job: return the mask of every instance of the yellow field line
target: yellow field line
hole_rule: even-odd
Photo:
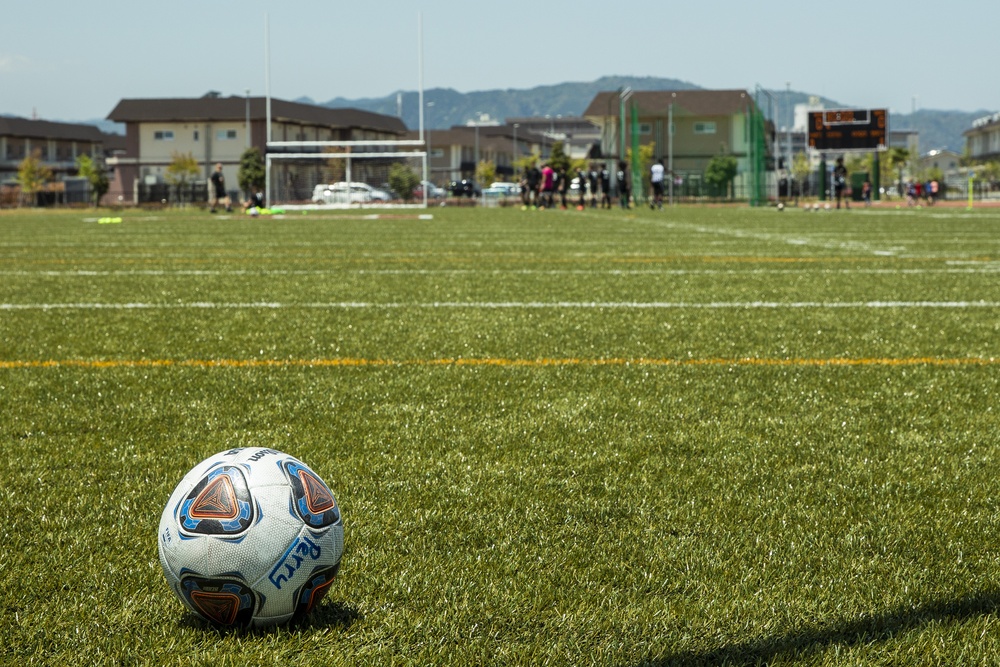
[[[709,358],[687,359],[653,358],[550,358],[526,359],[496,358],[447,358],[402,360],[359,358],[303,359],[233,359],[181,360],[160,359],[156,360],[129,359],[83,360],[0,360],[0,369],[63,368],[84,368],[89,369],[186,367],[202,368],[379,367],[425,366],[480,367],[484,366],[536,368],[540,367],[631,366],[639,367],[662,366],[766,366],[779,367],[934,366],[941,367],[1000,365],[1000,357],[943,358],[939,357],[875,358]]]

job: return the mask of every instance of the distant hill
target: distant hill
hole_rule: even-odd
[[[423,91],[426,106],[424,119],[425,127],[432,129],[441,129],[464,124],[485,112],[495,119],[502,121],[507,118],[551,115],[578,116],[583,112],[597,93],[628,86],[636,90],[681,90],[700,89],[697,85],[676,79],[649,77],[609,76],[590,82],[574,82],[543,86],[523,90],[513,89],[478,91],[463,93],[450,89],[436,88]],[[390,115],[399,115],[399,100],[403,101],[401,119],[413,130],[419,126],[419,102],[417,93],[408,91],[377,98],[350,100],[340,97],[319,104],[332,108],[352,107]]]
[[[508,118],[552,115],[580,116],[597,93],[628,86],[636,90],[690,90],[703,88],[692,83],[671,78],[608,76],[589,82],[571,82],[525,89],[490,90],[461,93],[452,89],[437,88],[424,91],[425,111],[425,128],[441,129],[466,123],[482,113],[500,121]],[[921,109],[911,114],[894,114],[889,117],[892,129],[910,129],[919,132],[921,153],[934,149],[947,149],[961,153],[965,144],[963,133],[970,127],[973,120],[993,112],[982,110],[971,112]],[[379,98],[348,99],[340,97],[318,104],[332,108],[351,107],[394,116],[400,115],[407,127],[415,129],[419,126],[417,91],[402,91]],[[780,90],[769,91],[775,101],[778,127],[791,125],[794,105],[809,102],[810,93]],[[856,106],[820,97],[820,102],[827,108],[848,108]],[[317,103],[308,98],[299,98],[300,102]],[[762,96],[761,106],[768,104],[766,96]]]
[[[891,129],[911,129],[919,132],[921,154],[934,149],[942,149],[951,150],[961,154],[965,146],[964,132],[971,128],[973,121],[983,116],[990,115],[992,111],[980,110],[975,112],[931,110],[922,109],[910,114],[902,114],[890,115],[889,122]]]

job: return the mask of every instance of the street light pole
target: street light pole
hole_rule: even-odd
[[[251,147],[250,126],[250,89],[246,89],[246,101],[245,108],[246,112],[245,121],[246,145],[247,150]]]
[[[515,163],[518,158],[517,135],[517,130],[519,126],[519,123],[513,123],[513,146],[511,166],[512,170],[512,176],[516,176],[515,168]]]

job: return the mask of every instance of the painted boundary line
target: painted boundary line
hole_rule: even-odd
[[[62,278],[127,277],[253,277],[288,276],[393,275],[564,275],[656,276],[691,275],[802,275],[802,269],[754,269],[655,269],[469,269],[453,268],[431,269],[365,269],[343,268],[323,270],[266,269],[252,270],[192,269],[162,270],[36,270],[0,270],[0,276]],[[811,274],[856,275],[939,275],[943,274],[974,275],[1000,273],[1000,262],[970,262],[963,264],[953,261],[948,268],[873,268],[825,269],[811,270]]]
[[[0,311],[51,310],[161,310],[184,309],[204,310],[249,309],[401,309],[409,308],[422,309],[678,309],[819,309],[864,308],[876,309],[915,308],[963,309],[968,308],[1000,308],[1000,301],[902,301],[794,302],[755,301],[741,302],[573,302],[569,301],[547,302],[534,301],[522,302],[418,302],[412,303],[390,302],[383,303],[367,302],[327,302],[323,303],[247,302],[113,303],[0,303]]]
[[[787,359],[765,358],[710,358],[688,359],[650,358],[549,358],[527,359],[491,358],[449,358],[401,360],[357,358],[306,359],[281,359],[132,360],[0,360],[0,370],[50,368],[116,369],[123,368],[339,368],[366,367],[519,367],[532,368],[555,367],[695,367],[731,366],[792,367],[904,367],[915,366],[948,367],[992,366],[1000,363],[1000,357],[943,358],[937,357],[875,358],[797,358]]]

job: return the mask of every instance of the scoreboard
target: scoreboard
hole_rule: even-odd
[[[808,138],[809,146],[818,150],[844,151],[849,150],[885,150],[887,145],[888,123],[888,114],[886,109],[860,110],[843,109],[809,112],[809,131]]]

